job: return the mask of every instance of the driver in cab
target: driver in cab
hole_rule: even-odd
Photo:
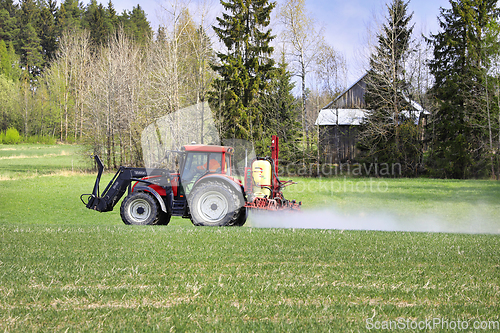
[[[221,167],[220,163],[215,159],[212,158],[208,163],[209,169],[209,171],[213,173],[217,172]],[[204,164],[199,166],[196,168],[201,171],[207,170],[207,163]]]

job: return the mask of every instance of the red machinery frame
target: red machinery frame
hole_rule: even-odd
[[[253,189],[254,183],[252,175],[252,167],[245,167],[245,191],[249,200],[244,206],[250,209],[265,210],[269,210],[273,211],[280,210],[300,210],[301,202],[297,202],[294,200],[290,201],[285,199],[282,193],[282,189],[288,186],[296,183],[290,180],[288,181],[280,181],[278,176],[279,154],[279,138],[274,134],[271,139],[271,157],[261,158],[270,162],[272,167],[271,185],[260,185],[261,187],[270,189],[271,193],[271,197],[255,197],[253,194]]]

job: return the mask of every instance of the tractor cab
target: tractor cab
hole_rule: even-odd
[[[180,167],[180,189],[179,194],[188,196],[194,184],[201,178],[207,175],[212,174],[231,176],[231,157],[234,150],[230,147],[210,145],[198,145],[187,145],[183,147],[181,153],[183,156]]]

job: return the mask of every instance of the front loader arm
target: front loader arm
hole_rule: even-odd
[[[99,189],[100,180],[104,169],[103,163],[97,155],[93,155],[98,167],[98,173],[92,194],[82,194],[80,198],[87,208],[103,212],[112,211],[117,202],[121,199],[125,192],[130,186],[132,181],[140,181],[146,183],[150,183],[150,182],[139,179],[147,176],[147,170],[144,168],[130,168],[121,166],[107,186],[101,195]],[[85,202],[84,197],[87,201]]]

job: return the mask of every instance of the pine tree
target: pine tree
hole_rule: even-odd
[[[483,144],[484,130],[479,126],[485,107],[485,87],[486,69],[489,61],[489,56],[485,49],[484,39],[492,22],[498,19],[497,0],[459,0],[450,2],[451,8],[447,9],[441,8],[440,19],[440,26],[442,31],[430,37],[429,42],[434,48],[434,58],[430,63],[430,70],[436,80],[431,91],[437,101],[438,109],[432,116],[432,122],[431,127],[433,135],[431,143],[430,166],[434,176],[453,178],[466,178],[472,176],[479,176],[484,161],[483,156]]]
[[[44,65],[43,54],[43,50],[41,45],[41,41],[36,30],[37,23],[39,22],[39,11],[33,0],[23,0],[21,3],[20,18],[19,22],[20,30],[19,38],[17,46],[18,48],[17,52],[21,55],[21,63],[26,69],[29,77],[33,78],[41,74]]]
[[[20,77],[19,57],[15,54],[15,50],[12,41],[7,44],[2,40],[0,40],[0,73],[7,79],[13,81],[18,81]]]
[[[5,74],[9,69],[11,66],[9,59],[8,54],[7,46],[4,40],[0,40],[0,74],[6,75]]]
[[[162,26],[159,26],[156,33],[156,42],[160,43],[161,44],[165,44],[167,39],[166,28]]]
[[[56,19],[56,24],[59,31],[60,36],[64,30],[75,30],[81,28],[81,22],[84,10],[82,9],[78,0],[65,0],[60,6]]]
[[[413,14],[407,14],[409,2],[401,0],[393,0],[388,6],[388,14],[380,32],[377,36],[378,41],[375,51],[370,58],[370,70],[365,78],[366,84],[365,100],[367,109],[370,110],[361,128],[359,148],[361,149],[361,160],[366,163],[385,163],[400,164],[405,175],[414,175],[419,165],[422,153],[415,122],[416,116],[407,114],[411,107],[409,100],[409,85],[405,76],[405,62],[411,49],[411,37],[414,27],[410,24]]]
[[[29,22],[22,31],[21,36],[22,45],[21,48],[21,63],[25,66],[28,71],[29,75],[32,77],[38,76],[40,74],[43,67],[43,59],[42,52],[41,41],[38,37],[35,30]]]
[[[92,0],[87,9],[86,14],[85,22],[84,26],[88,28],[90,32],[91,39],[95,47],[102,45],[106,45],[107,43],[110,32],[105,10],[102,4],[97,4],[96,0]]]
[[[43,5],[40,12],[40,16],[38,24],[38,35],[41,40],[41,44],[43,52],[44,60],[47,63],[54,58],[55,53],[58,47],[58,30],[56,26],[57,4],[55,0],[49,0],[46,4]]]
[[[0,9],[4,9],[8,11],[8,12],[11,17],[15,17],[18,12],[19,8],[19,5],[14,3],[14,0],[0,0]]]
[[[111,0],[109,0],[106,10],[108,29],[111,33],[115,32],[118,26],[118,16],[116,15],[116,11],[113,4]]]
[[[275,3],[267,0],[220,1],[226,11],[222,16],[217,18],[218,26],[213,29],[226,48],[226,52],[216,53],[220,63],[213,65],[213,69],[219,73],[220,77],[215,83],[215,91],[212,97],[221,127],[221,133],[223,137],[251,140],[260,132],[260,122],[262,118],[256,105],[260,93],[266,90],[275,63],[270,57],[273,51],[270,43],[274,37],[269,28],[271,11],[275,7]]]
[[[19,30],[17,22],[17,18],[19,7],[13,3],[13,0],[4,0],[0,2],[0,39],[1,39],[7,42],[11,41],[16,43],[18,38]]]
[[[143,44],[148,40],[152,33],[152,30],[148,21],[147,20],[146,14],[139,4],[135,8],[134,6],[130,15],[130,22],[133,33],[132,34],[136,41]]]
[[[36,4],[34,0],[22,0],[20,6],[20,22],[21,26],[25,26],[29,23],[33,24],[33,23],[38,21],[39,11]]]
[[[139,4],[135,7],[133,7],[132,11],[125,10],[118,18],[119,22],[124,26],[125,31],[128,35],[132,37],[138,42],[143,45],[148,41],[153,32],[149,23],[146,17],[146,14]]]
[[[301,125],[299,118],[301,113],[299,101],[293,95],[293,91],[295,84],[292,80],[292,74],[288,69],[288,65],[283,54],[265,93],[259,100],[259,108],[262,112],[262,124],[263,130],[260,142],[257,143],[258,154],[266,154],[268,150],[267,148],[270,144],[270,139],[272,135],[278,135],[282,144],[280,152],[280,160],[287,161],[294,161],[298,159],[297,142],[299,140],[301,132]]]

